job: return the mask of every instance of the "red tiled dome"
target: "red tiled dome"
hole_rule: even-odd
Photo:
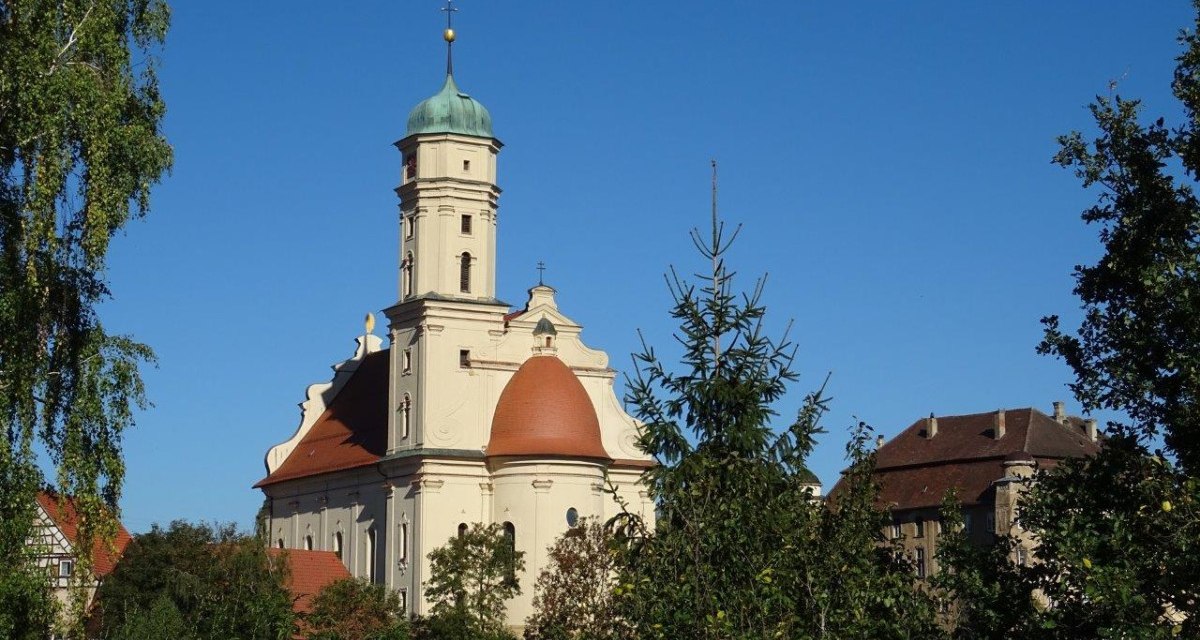
[[[501,393],[493,419],[490,438],[486,451],[487,456],[548,455],[592,458],[609,458],[601,442],[598,418],[586,391],[574,373],[556,356],[540,355],[529,358],[517,371]]]

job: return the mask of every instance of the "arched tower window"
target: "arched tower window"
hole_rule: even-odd
[[[411,416],[411,397],[406,393],[403,397],[400,408],[401,428],[400,438],[406,439],[410,436]]]
[[[471,255],[465,251],[460,258],[460,291],[463,293],[470,293],[471,289]]]
[[[277,548],[279,549],[283,549],[284,547],[284,539],[280,537],[277,541]]]
[[[507,579],[511,581],[516,579],[515,572],[516,549],[515,538],[515,526],[510,522],[503,522],[503,532],[506,544],[506,551],[508,555],[507,561],[508,563],[508,574]]]
[[[334,533],[332,543],[333,551],[340,560],[342,557],[342,534],[340,531]]]
[[[398,530],[398,541],[397,548],[399,560],[407,560],[408,556],[408,538],[407,523],[400,523]]]
[[[373,527],[367,530],[366,542],[364,549],[364,553],[367,565],[367,577],[369,582],[375,582],[376,576],[376,563],[375,559],[376,539],[376,532]]]
[[[311,535],[306,535],[304,542],[304,549],[309,551],[313,550],[313,539]]]
[[[459,523],[457,530],[457,534],[460,539],[465,536],[468,530],[468,525],[465,523]]]
[[[411,251],[407,253],[403,263],[402,271],[403,289],[403,295],[406,297],[413,295],[414,267],[414,258]]]

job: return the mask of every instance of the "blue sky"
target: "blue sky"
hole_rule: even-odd
[[[455,73],[459,86],[488,106],[504,148],[500,157],[499,296],[519,306],[543,259],[563,311],[585,325],[584,341],[609,353],[615,368],[627,371],[640,328],[652,343],[670,348],[669,296],[660,275],[668,268],[704,269],[686,234],[708,219],[709,159],[720,161],[722,215],[746,226],[729,259],[745,286],[766,272],[770,326],[794,319],[802,378],[779,408],[785,419],[830,370],[831,413],[811,466],[828,485],[837,479],[848,425],[861,418],[889,436],[930,412],[946,415],[1069,401],[1067,368],[1034,352],[1043,314],[1078,317],[1069,271],[1098,256],[1098,242],[1077,216],[1094,199],[1069,172],[1051,164],[1057,134],[1091,128],[1085,104],[1116,80],[1119,94],[1144,98],[1148,115],[1178,115],[1169,88],[1178,31],[1192,19],[1187,2],[825,3],[803,2],[462,2],[456,18]],[[105,324],[154,346],[161,362],[144,373],[153,403],[125,438],[128,470],[123,519],[134,532],[176,518],[251,522],[262,496],[250,486],[262,476],[265,450],[293,434],[306,385],[330,378],[330,365],[349,356],[364,313],[388,307],[396,298],[398,153],[390,144],[403,135],[408,110],[440,87],[444,62],[439,1],[337,3],[177,1],[160,74],[169,112],[164,126],[177,155],[174,171],[154,192],[151,216],[131,224],[111,248],[112,300],[102,308]]]

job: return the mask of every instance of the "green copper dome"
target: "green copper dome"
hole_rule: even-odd
[[[441,90],[436,94],[417,105],[410,113],[407,124],[407,135],[435,133],[450,133],[489,138],[493,138],[491,118],[486,108],[480,103],[459,90],[452,77],[449,73]]]

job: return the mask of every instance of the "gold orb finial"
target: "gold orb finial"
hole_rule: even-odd
[[[456,35],[455,31],[451,28],[444,29],[443,38],[446,42],[451,43],[455,41]]]
[[[365,319],[365,329],[367,334],[372,334],[375,326],[375,316],[371,313],[367,313]]]

